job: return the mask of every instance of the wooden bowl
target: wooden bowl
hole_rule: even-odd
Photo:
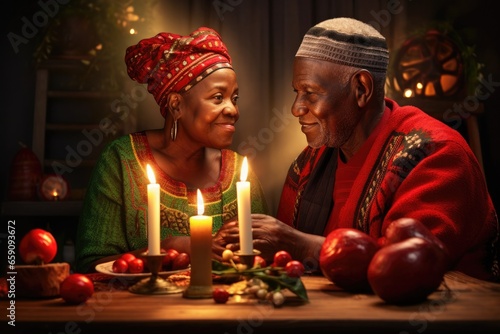
[[[68,263],[48,263],[50,264],[36,265],[17,265],[16,268],[17,273],[16,278],[16,295],[21,297],[36,298],[40,298],[55,297],[59,296],[60,286],[61,282],[70,275],[70,267]]]

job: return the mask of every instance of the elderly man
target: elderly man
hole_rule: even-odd
[[[443,242],[449,252],[452,268],[481,279],[498,280],[498,220],[480,166],[465,140],[458,132],[413,106],[401,106],[383,95],[389,56],[385,38],[371,26],[350,18],[335,18],[319,23],[307,32],[296,54],[293,69],[293,87],[296,93],[292,114],[297,117],[309,144],[292,163],[285,181],[276,218],[258,214],[253,215],[254,247],[270,259],[277,250],[288,250],[295,259],[317,263],[322,244],[329,233],[338,228],[356,228],[377,239],[382,237],[389,223],[399,218],[409,217],[420,221]]]

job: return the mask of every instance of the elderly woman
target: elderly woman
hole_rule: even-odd
[[[129,76],[137,82],[147,84],[148,91],[153,95],[165,120],[163,128],[141,131],[124,136],[109,144],[103,151],[94,170],[86,195],[77,233],[76,248],[76,272],[91,272],[97,264],[114,260],[128,252],[138,254],[145,251],[147,246],[147,165],[151,165],[160,188],[160,200],[161,248],[173,248],[181,252],[190,253],[189,217],[197,213],[197,189],[201,190],[205,204],[205,214],[213,217],[213,257],[219,259],[226,245],[223,232],[225,223],[237,219],[237,204],[236,183],[239,179],[243,157],[227,148],[231,145],[239,112],[237,104],[239,91],[236,76],[231,64],[230,56],[218,33],[206,27],[201,27],[186,37],[171,33],[161,33],[127,48],[125,58]],[[251,182],[252,212],[266,213],[267,207],[259,181],[251,171],[247,179]]]

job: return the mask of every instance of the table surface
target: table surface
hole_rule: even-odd
[[[448,273],[442,286],[425,301],[415,305],[399,306],[387,304],[375,295],[367,294],[352,294],[339,289],[322,276],[304,276],[302,280],[307,289],[309,302],[301,302],[288,291],[284,291],[287,300],[282,307],[276,308],[270,304],[245,296],[232,296],[226,304],[217,304],[211,299],[186,299],[181,294],[155,295],[143,295],[129,292],[127,286],[133,285],[135,281],[112,280],[96,282],[96,292],[85,304],[73,306],[65,303],[61,298],[41,299],[4,299],[0,300],[1,310],[5,313],[11,302],[15,301],[15,333],[93,333],[98,330],[116,333],[192,333],[196,332],[228,334],[279,333],[319,333],[323,332],[356,333],[469,333],[500,333],[500,284],[479,281],[459,273]],[[122,285],[117,289],[117,282]]]

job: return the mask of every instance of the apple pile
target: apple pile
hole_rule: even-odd
[[[185,269],[189,268],[190,262],[190,255],[184,252],[180,252],[174,248],[170,248],[166,250],[162,250],[162,253],[165,253],[162,263],[162,270],[167,271],[173,271]]]
[[[378,240],[356,229],[350,228],[342,228],[332,231],[326,238],[321,248],[319,261],[322,274],[336,285],[347,291],[354,292],[373,292],[388,304],[412,304],[422,302],[439,287],[446,272],[449,268],[449,259],[447,251],[442,242],[424,225],[420,221],[410,218],[400,218],[390,223],[387,228],[383,237]]]
[[[145,272],[145,264],[143,259],[138,257],[131,253],[123,254],[117,259],[113,262],[112,267],[112,271],[115,273],[130,273],[134,274],[141,273]]]
[[[137,257],[131,253],[124,253],[112,263],[112,271],[115,273],[128,273],[135,274],[147,272],[147,266],[144,259]],[[190,266],[190,258],[188,253],[176,251],[178,250],[171,248],[166,250],[162,249],[160,253],[165,254],[162,260],[162,264],[161,271],[172,271],[186,269]]]

